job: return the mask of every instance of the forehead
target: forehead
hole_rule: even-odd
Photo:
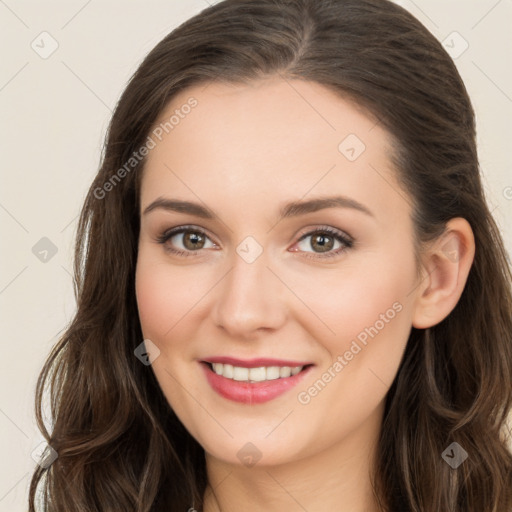
[[[189,126],[200,135],[205,133],[204,125],[210,130],[208,139],[213,142],[223,139],[224,135],[234,136],[233,130],[243,138],[247,150],[250,142],[249,136],[253,136],[255,141],[260,142],[270,139],[276,146],[295,143],[298,147],[304,139],[319,144],[323,138],[325,149],[332,149],[332,145],[346,132],[369,140],[367,134],[379,125],[369,112],[363,112],[361,107],[322,85],[315,82],[276,78],[268,78],[243,84],[219,83],[209,83],[188,88],[173,98],[161,114],[155,124],[157,130],[159,125],[164,137],[172,132],[175,138]],[[378,128],[370,138],[373,144],[389,135]],[[172,126],[165,126],[170,119]]]
[[[289,80],[273,78],[244,84],[211,83],[186,89],[174,98],[160,115],[152,130],[152,136],[156,144],[148,156],[142,182],[142,203],[166,193],[190,197],[194,195],[221,204],[223,200],[243,196],[247,207],[253,202],[261,205],[273,201],[281,202],[283,195],[288,199],[295,199],[311,194],[344,193],[358,200],[385,205],[386,200],[400,200],[390,160],[391,137],[377,122],[352,103],[319,84],[300,80]]]

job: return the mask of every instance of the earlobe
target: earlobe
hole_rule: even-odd
[[[474,257],[475,249],[474,236],[470,225],[464,218],[454,218],[449,221],[443,234],[431,244],[423,258],[424,274],[422,282],[418,288],[413,318],[413,327],[420,329],[431,327],[439,323],[450,314],[457,304],[464,289]]]

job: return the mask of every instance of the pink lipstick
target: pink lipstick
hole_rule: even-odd
[[[312,368],[314,364],[307,362],[263,358],[244,360],[228,357],[211,357],[199,362],[212,389],[225,398],[236,402],[248,404],[260,404],[271,400],[283,394],[298,384]]]

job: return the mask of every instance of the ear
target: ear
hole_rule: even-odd
[[[449,221],[443,234],[433,242],[423,255],[423,278],[417,290],[412,324],[414,328],[424,329],[436,325],[449,315],[458,302],[465,286],[470,269],[474,259],[475,247],[474,236],[470,225],[464,218],[454,218]]]

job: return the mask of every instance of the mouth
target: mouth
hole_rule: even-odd
[[[210,371],[222,377],[236,381],[253,383],[260,382],[266,382],[274,380],[288,378],[297,375],[313,365],[312,363],[307,363],[303,365],[298,365],[294,366],[284,365],[254,366],[249,367],[217,362],[201,361],[208,367]]]
[[[315,364],[307,363],[303,365],[291,366],[284,365],[280,366],[254,366],[254,362],[245,362],[246,366],[238,366],[227,363],[223,363],[208,361],[199,361],[202,369],[211,388],[220,395],[229,400],[246,404],[258,404],[267,402],[285,393],[298,384],[312,368]]]

